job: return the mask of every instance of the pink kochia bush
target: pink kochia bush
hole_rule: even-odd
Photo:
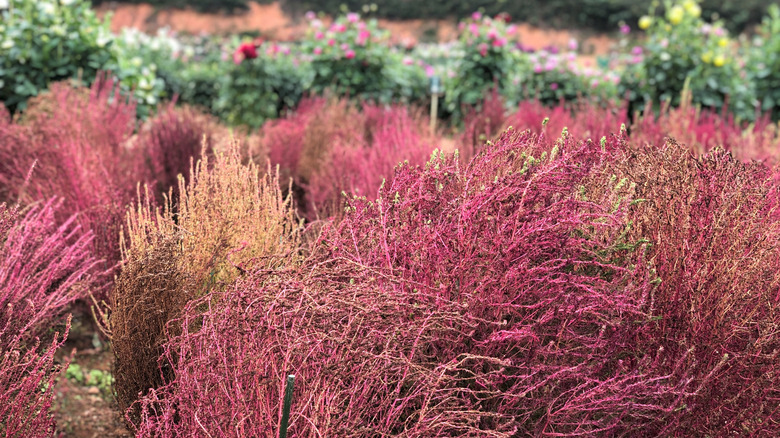
[[[300,208],[308,219],[336,215],[343,211],[343,193],[372,196],[383,180],[392,178],[394,166],[405,160],[413,164],[422,164],[434,148],[437,137],[430,135],[426,118],[402,106],[382,106],[366,103],[358,107],[344,100],[332,101],[320,98],[303,101],[297,112],[287,118],[269,122],[262,130],[263,155],[267,156],[273,165],[279,165],[282,178],[292,178],[294,183],[303,193],[297,200]]]
[[[177,175],[188,171],[192,157],[198,158],[203,147],[208,151],[212,149],[212,141],[204,142],[204,134],[212,138],[218,127],[213,119],[188,108],[162,107],[158,114],[142,125],[136,118],[135,103],[119,98],[117,84],[101,78],[90,89],[76,88],[66,83],[53,84],[50,91],[33,100],[20,119],[9,123],[0,114],[0,200],[25,205],[56,196],[62,198],[62,205],[57,210],[57,219],[61,222],[78,213],[76,220],[81,227],[94,233],[93,252],[110,267],[120,260],[119,233],[126,208],[136,197],[137,183],[156,183],[156,194],[166,193],[171,186],[176,186]]]
[[[0,203],[0,434],[11,437],[50,437],[54,432],[54,420],[49,410],[53,399],[54,383],[67,364],[54,364],[54,354],[63,344],[70,326],[69,318],[61,331],[51,334],[48,328],[66,321],[62,316],[68,305],[85,296],[91,283],[97,261],[90,254],[91,233],[84,233],[72,219],[60,225],[55,221],[55,211],[58,206],[53,200],[21,213]]]
[[[463,168],[458,157],[436,153],[424,167],[401,166],[373,201],[357,196],[348,202],[344,219],[326,226],[302,265],[278,270],[249,271],[229,287],[189,303],[169,328],[174,334],[164,346],[165,364],[178,360],[166,383],[139,400],[138,436],[273,436],[277,434],[285,375],[296,374],[290,437],[337,436],[480,437],[555,436],[721,436],[727,434],[771,437],[780,435],[780,382],[777,367],[780,348],[780,219],[776,175],[761,163],[743,164],[721,150],[698,158],[673,141],[660,148],[632,147],[623,136],[582,143],[565,134],[555,141],[512,131],[500,135]]]
[[[20,121],[0,127],[0,199],[25,205],[56,196],[63,198],[61,207],[57,211],[57,219],[62,221],[79,212],[76,221],[85,229],[93,231],[96,237],[92,242],[96,254],[110,264],[119,259],[118,235],[123,207],[133,199],[135,184],[133,157],[123,146],[124,141],[132,135],[135,125],[135,105],[112,96],[118,89],[109,81],[96,81],[92,89],[74,88],[64,83],[54,84],[50,91],[32,103]]]
[[[590,200],[583,200],[580,187],[595,169],[617,156],[619,142],[578,144],[565,135],[552,148],[528,133],[509,132],[462,169],[458,157],[436,153],[424,168],[403,165],[374,201],[353,197],[344,220],[326,229],[301,268],[248,273],[229,289],[190,303],[173,327],[182,333],[165,344],[166,356],[179,358],[173,379],[141,400],[143,419],[136,425],[138,436],[274,436],[277,431],[284,376],[291,372],[297,378],[289,436],[501,437],[566,434],[625,434],[637,431],[655,437],[695,389],[681,366],[660,372],[659,363],[669,361],[653,348],[638,348],[650,329],[653,281],[643,257],[643,243],[625,240],[631,201],[618,186]]]

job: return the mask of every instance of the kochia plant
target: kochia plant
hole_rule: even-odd
[[[51,334],[48,328],[63,321],[62,315],[70,304],[86,295],[91,285],[96,263],[89,251],[92,235],[84,232],[71,219],[59,225],[54,217],[58,202],[51,200],[24,212],[0,203],[0,433],[6,436],[51,437],[54,430],[54,421],[50,411],[54,393],[54,383],[67,364],[54,364],[54,354],[63,344],[70,326],[69,319],[63,331]]]

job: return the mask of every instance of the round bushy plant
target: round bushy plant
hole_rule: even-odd
[[[383,102],[399,99],[410,100],[418,97],[424,89],[425,81],[421,79],[421,70],[414,64],[404,64],[399,54],[393,52],[387,42],[390,33],[379,29],[376,20],[363,20],[358,13],[348,13],[335,19],[329,27],[313,14],[308,14],[309,28],[301,44],[303,58],[309,60],[313,73],[311,89],[314,93],[321,93],[327,90],[360,98]]]
[[[583,68],[578,64],[576,51],[577,45],[576,40],[572,40],[569,44],[569,51],[562,54],[546,50],[521,55],[524,61],[520,64],[521,68],[514,72],[512,81],[504,93],[509,103],[516,106],[519,101],[531,98],[538,100],[545,105],[553,105],[563,101],[575,101],[584,97],[589,97],[605,100],[613,100],[617,95],[617,84],[619,80],[619,76],[611,72],[605,72],[592,67]]]
[[[680,105],[686,82],[688,82],[694,104],[718,110],[726,107],[740,118],[752,118],[754,109],[755,91],[743,70],[744,66],[736,56],[734,44],[722,22],[707,23],[701,17],[701,8],[696,0],[665,0],[665,16],[655,14],[655,4],[650,10],[650,14],[639,19],[639,27],[647,32],[647,40],[635,63],[630,64],[624,71],[621,90],[636,108],[644,106],[648,102],[668,101],[674,106]]]
[[[8,9],[0,12],[0,99],[11,112],[23,110],[29,98],[36,96],[52,82],[77,77],[89,82],[95,79],[96,73],[115,58],[111,48],[112,40],[107,21],[100,20],[91,9],[90,3],[85,0],[9,0]]]
[[[227,72],[223,83],[220,87],[220,97],[215,106],[216,111],[231,125],[246,125],[251,128],[259,128],[268,118],[277,118],[286,108],[294,108],[299,102],[310,79],[310,75],[306,63],[271,48],[277,46],[264,43],[260,40],[242,43],[234,53],[234,66]]]
[[[470,18],[459,24],[460,34],[459,39],[464,55],[454,70],[455,74],[450,76],[445,83],[446,96],[445,101],[445,110],[459,118],[462,112],[461,105],[477,105],[489,89],[497,85],[500,89],[504,89],[511,72],[517,67],[518,55],[509,43],[509,39],[515,32],[515,26],[507,24],[508,17],[500,15],[495,18],[484,16],[476,11]]]

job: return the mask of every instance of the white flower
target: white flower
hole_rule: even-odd
[[[8,9],[9,7],[9,0],[0,0],[0,9]]]
[[[7,40],[5,40],[0,47],[2,47],[4,49],[9,49],[13,47],[15,45],[13,41],[9,39]]]
[[[52,15],[54,14],[56,10],[54,4],[53,4],[49,2],[43,2],[39,4],[39,6],[41,11],[46,14]]]

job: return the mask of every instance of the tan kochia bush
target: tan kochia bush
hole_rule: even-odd
[[[233,143],[223,152],[216,152],[213,158],[205,157],[192,167],[188,181],[179,175],[179,201],[175,206],[168,197],[162,209],[155,207],[148,189],[141,195],[136,209],[128,213],[126,227],[121,238],[123,265],[113,295],[110,325],[116,361],[115,366],[116,390],[120,408],[127,410],[142,392],[162,384],[162,376],[170,367],[163,363],[158,364],[160,346],[166,339],[165,325],[178,315],[182,307],[190,300],[232,281],[245,270],[270,269],[298,262],[299,224],[289,198],[282,197],[277,175],[270,170],[262,175],[256,164],[242,164],[237,145]]]

